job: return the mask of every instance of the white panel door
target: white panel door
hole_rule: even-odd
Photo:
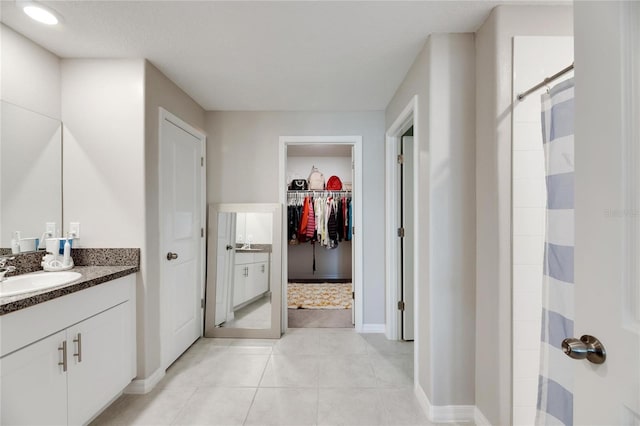
[[[413,182],[414,173],[413,136],[404,136],[402,139],[402,153],[404,160],[401,166],[402,170],[401,178],[402,182],[402,226],[405,230],[405,235],[402,239],[402,299],[404,302],[404,309],[402,312],[402,340],[409,341],[414,340],[414,244],[415,238],[414,215],[414,180]]]
[[[202,274],[201,229],[204,225],[202,211],[202,189],[201,172],[203,153],[203,140],[165,117],[161,124],[161,175],[160,179],[161,203],[162,279],[164,335],[164,367],[168,367],[181,354],[200,336],[202,324],[201,300],[202,296]]]
[[[607,352],[605,364],[597,365],[584,360],[574,360],[574,425],[640,425],[640,126],[637,121],[640,110],[640,6],[637,2],[576,2],[576,38],[575,62],[576,66],[575,187],[575,216],[576,220],[575,253],[575,337],[592,334],[602,342]],[[600,72],[605,68],[611,71],[603,77]]]
[[[229,313],[232,312],[231,299],[233,279],[234,279],[234,254],[236,227],[235,213],[225,212],[219,212],[217,220],[218,222],[218,233],[216,241],[217,247],[217,262],[215,300],[215,325],[219,325],[228,320]]]
[[[1,388],[0,409],[0,425],[67,425],[67,373],[60,364],[63,360],[62,344],[66,341],[66,332],[62,331],[28,346],[0,359],[0,384]],[[67,359],[71,355],[67,346]]]

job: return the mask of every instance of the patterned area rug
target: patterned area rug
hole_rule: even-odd
[[[351,283],[317,283],[306,283],[302,284],[298,283],[288,283],[288,308],[295,309],[348,309],[352,307]]]

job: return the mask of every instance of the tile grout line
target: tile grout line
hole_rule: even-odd
[[[320,424],[320,420],[319,416],[320,412],[320,366],[321,358],[317,356],[316,363],[316,373],[317,371],[316,378],[316,420],[315,424],[316,426]]]
[[[242,424],[245,425],[248,419],[248,417],[255,402],[256,397],[261,384],[265,374],[266,370],[268,367],[269,363],[272,359],[273,353],[273,347],[272,350],[268,357],[257,385],[250,405],[245,416],[244,420]]]
[[[171,425],[175,425],[179,417],[187,407],[189,402],[195,395],[198,389],[198,387],[194,387],[192,390],[191,395],[186,399],[184,404],[177,412],[173,418],[169,423]]]

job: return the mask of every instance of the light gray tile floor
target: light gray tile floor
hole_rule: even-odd
[[[168,369],[162,381],[148,395],[122,395],[94,421],[94,425],[388,425],[431,425],[413,394],[413,343],[388,341],[382,334],[358,334],[352,329],[306,329],[291,329],[280,340],[242,339],[200,339]]]

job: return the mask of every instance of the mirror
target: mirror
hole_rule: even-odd
[[[205,336],[210,337],[280,337],[281,323],[281,293],[282,285],[281,262],[281,207],[277,204],[216,204],[209,207],[209,219],[207,297],[205,317]]]
[[[20,107],[5,101],[1,101],[0,160],[0,247],[11,247],[12,234],[18,230],[24,240],[23,247],[34,246],[33,238],[40,238],[45,231],[47,222],[53,222],[58,235],[62,224],[62,127],[60,121]]]

